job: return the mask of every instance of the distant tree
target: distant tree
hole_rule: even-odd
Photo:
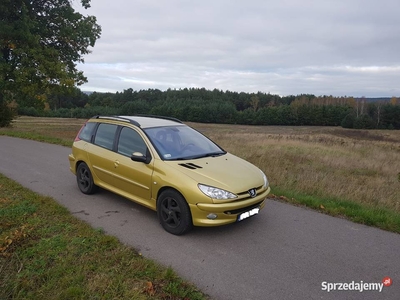
[[[278,100],[280,101],[275,101],[277,105],[290,105],[292,101],[294,101],[296,98],[296,96],[292,95],[288,96],[286,96],[281,98],[281,99]]]
[[[348,116],[347,114],[343,120],[342,119],[341,126],[344,128],[354,128],[354,124],[356,119],[356,117],[353,113],[349,113]]]
[[[389,104],[387,104],[382,106],[381,119],[381,124],[383,128],[394,129],[400,129],[400,106],[396,105],[396,106]]]
[[[121,108],[121,113],[125,115],[145,114],[148,114],[150,110],[150,106],[149,103],[143,100],[136,100],[138,101],[134,101],[126,102]]]
[[[238,111],[242,111],[250,107],[249,100],[249,94],[242,92],[240,93],[239,93],[235,104]]]
[[[252,95],[250,101],[250,105],[253,109],[255,112],[259,109],[258,108],[260,101],[259,97],[256,95]]]
[[[369,115],[363,114],[356,118],[354,122],[354,128],[359,129],[371,129],[375,128],[375,124],[373,120]]]
[[[381,110],[382,104],[380,103],[377,104],[376,117],[377,115],[376,121],[376,125],[379,129],[380,125],[381,113]]]
[[[366,100],[365,96],[360,97],[362,98],[356,100],[356,116],[357,118],[364,114],[364,109],[366,101]]]
[[[71,88],[87,81],[82,72],[77,69],[77,62],[84,62],[83,55],[88,54],[90,46],[94,46],[96,40],[100,37],[101,27],[97,24],[95,16],[84,16],[73,9],[71,0],[0,0],[0,103],[7,102],[16,99],[29,97],[41,101],[46,94],[59,88]],[[90,0],[81,0],[81,6],[86,9],[90,7]]]
[[[238,112],[236,116],[236,122],[240,124],[254,125],[256,121],[256,114],[252,108],[248,108],[246,109]]]
[[[11,122],[13,119],[14,113],[13,111],[8,105],[5,101],[1,101],[3,102],[0,102],[0,127],[4,127],[9,126]]]
[[[88,100],[88,95],[82,92],[77,88],[72,88],[61,89],[60,87],[59,91],[54,91],[47,95],[45,105],[51,109],[56,110],[60,108],[70,108],[83,107],[87,104]]]

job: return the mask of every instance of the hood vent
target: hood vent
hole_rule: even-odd
[[[184,164],[179,164],[179,165],[187,168],[192,170],[202,168],[202,167],[192,163],[182,163]]]

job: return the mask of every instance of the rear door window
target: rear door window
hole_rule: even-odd
[[[114,140],[116,131],[117,129],[117,125],[102,123],[101,123],[98,128],[96,132],[96,135],[94,140],[94,144],[105,148],[111,150],[113,149]]]

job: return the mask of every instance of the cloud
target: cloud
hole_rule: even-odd
[[[249,0],[245,1],[209,0],[196,1],[182,0],[158,1],[153,0],[141,1],[113,1],[97,0],[91,2],[92,8],[87,13],[96,16],[103,31],[91,54],[85,57],[85,64],[79,66],[90,81],[80,89],[102,91],[121,91],[128,88],[138,89],[157,88],[163,90],[170,88],[201,87],[212,89],[253,92],[261,91],[283,95],[309,93],[318,95],[387,96],[400,95],[399,78],[400,21],[397,14],[400,9],[400,2],[389,0],[375,1],[369,0],[335,1],[291,0],[279,1]]]

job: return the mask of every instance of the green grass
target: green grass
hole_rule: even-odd
[[[375,207],[365,204],[358,203],[348,200],[332,197],[318,197],[313,195],[309,195],[277,187],[272,188],[273,195],[269,195],[281,201],[292,204],[305,206],[326,214],[333,216],[337,216],[344,217],[354,222],[376,227],[393,232],[400,233],[400,214],[394,211],[381,207]]]
[[[20,138],[33,140],[41,142],[44,142],[52,144],[56,144],[69,147],[72,146],[73,141],[60,138],[53,137],[39,134],[30,132],[14,131],[2,131],[0,134],[1,135]]]
[[[207,299],[207,297],[193,286],[179,278],[171,268],[166,268],[143,257],[133,249],[123,245],[114,237],[104,234],[102,230],[93,228],[73,216],[63,207],[50,198],[41,196],[25,188],[0,174],[0,299]]]

